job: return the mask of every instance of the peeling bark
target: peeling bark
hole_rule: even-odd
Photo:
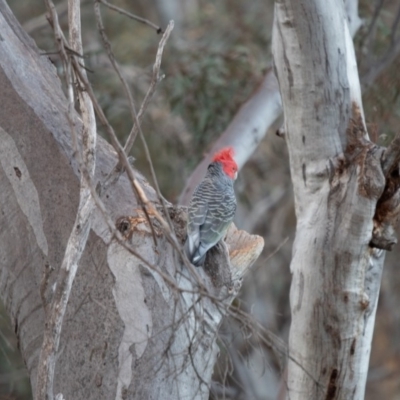
[[[290,296],[292,319],[289,341],[287,399],[364,399],[372,336],[385,252],[394,243],[388,233],[398,214],[398,176],[396,172],[390,176],[385,173],[383,159],[384,150],[370,141],[365,126],[361,102],[361,94],[353,48],[347,24],[346,15],[341,1],[297,1],[284,0],[276,2],[273,38],[273,52],[285,115],[285,134],[290,156],[291,174],[294,188],[297,228],[291,265],[292,281]]]
[[[63,323],[59,351],[56,362],[54,396],[69,399],[147,399],[208,398],[211,376],[218,349],[216,344],[217,330],[228,306],[238,291],[243,275],[262,250],[263,242],[261,238],[232,230],[226,238],[229,256],[224,244],[208,261],[212,272],[218,271],[214,261],[220,260],[218,273],[214,278],[202,268],[196,270],[201,279],[199,283],[181,261],[173,247],[157,227],[157,220],[151,218],[157,237],[156,245],[147,220],[139,211],[140,205],[127,178],[125,174],[103,197],[107,211],[124,238],[120,242],[111,231],[99,209],[92,214],[92,225],[74,282]],[[79,168],[74,156],[68,119],[68,105],[54,67],[19,26],[4,1],[0,0],[0,140],[0,186],[1,222],[0,257],[0,293],[5,306],[13,321],[35,393],[39,357],[45,326],[45,303],[52,301],[56,282],[79,203]],[[117,162],[115,151],[103,140],[97,142],[95,182],[105,178]],[[185,225],[185,209],[170,206],[169,211],[178,239],[183,241]],[[162,212],[155,192],[137,171],[136,176],[148,199]],[[78,116],[75,121],[78,133],[82,129]],[[129,252],[132,247],[143,259],[136,257]]]

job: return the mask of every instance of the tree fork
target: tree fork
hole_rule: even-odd
[[[201,288],[177,255],[176,250],[162,234],[154,244],[148,220],[140,214],[141,206],[126,175],[122,175],[115,186],[103,196],[104,210],[96,203],[91,228],[72,289],[62,326],[60,348],[55,358],[53,394],[76,399],[123,398],[185,398],[207,399],[214,365],[218,350],[215,342],[219,324],[240,286],[241,278],[262,251],[263,239],[232,228],[226,239],[228,249],[223,245],[209,261],[220,260],[220,271],[216,277],[209,277],[204,269],[196,269],[204,284]],[[0,202],[2,206],[0,252],[2,259],[0,274],[0,292],[7,311],[17,329],[21,351],[31,379],[33,393],[36,388],[39,357],[45,325],[45,309],[50,306],[66,245],[78,207],[80,167],[74,156],[68,113],[68,104],[53,66],[21,28],[4,1],[0,0],[0,136],[1,140],[0,153]],[[115,152],[104,140],[99,139],[96,148],[96,170],[93,183],[103,180],[118,162]],[[136,170],[135,177],[153,208],[162,213],[157,194]],[[179,240],[185,227],[185,210],[170,206],[169,210]],[[81,123],[78,116],[74,121],[77,133],[81,131]],[[157,230],[158,219],[150,214],[150,219]]]

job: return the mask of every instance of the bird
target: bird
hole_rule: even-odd
[[[232,147],[225,147],[214,154],[212,161],[209,165],[205,176],[201,183],[196,187],[188,207],[187,234],[185,245],[185,253],[192,264],[197,267],[203,266],[207,252],[225,237],[228,228],[234,217],[236,209],[236,199],[233,184],[237,177],[238,167],[234,159],[234,151]]]

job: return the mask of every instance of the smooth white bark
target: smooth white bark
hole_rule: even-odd
[[[358,0],[344,0],[345,7],[348,23],[349,30],[352,37],[354,37],[355,34],[361,26],[362,25],[362,21],[358,14]]]
[[[370,247],[376,206],[385,186],[380,160],[381,152],[368,139],[364,122],[355,58],[342,1],[276,1],[273,40],[274,58],[284,106],[286,139],[289,151],[297,220],[297,226],[291,269],[293,275],[290,296],[292,315],[292,324],[290,333],[287,387],[287,397],[292,400],[319,399],[363,399],[367,374],[370,349],[384,253]]]

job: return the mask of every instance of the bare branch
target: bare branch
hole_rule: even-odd
[[[86,167],[83,163],[80,156],[79,163],[83,175],[84,175],[94,201],[97,207],[101,213],[110,231],[112,237],[116,239],[118,243],[131,253],[134,256],[144,263],[148,268],[161,276],[165,282],[166,282],[178,292],[182,290],[177,286],[175,281],[171,277],[167,275],[155,265],[151,263],[141,255],[135,251],[135,250],[126,240],[132,233],[132,229],[129,221],[125,221],[125,219],[130,217],[122,217],[115,223],[113,222],[107,209],[96,190],[93,180],[93,178],[89,173]],[[69,115],[69,121],[71,130],[73,132],[73,138],[76,139],[77,137],[73,123]]]
[[[155,62],[153,66],[153,72],[151,82],[147,92],[138,113],[133,126],[124,147],[125,152],[129,154],[138,133],[141,122],[158,84],[165,76],[160,76],[160,70],[163,52],[167,41],[174,27],[173,21],[170,21],[165,32],[162,37],[158,46]],[[102,185],[101,191],[103,192],[107,191],[109,187],[117,181],[124,170],[120,162],[119,162],[107,177]]]
[[[172,232],[173,226],[168,214],[165,200],[161,193],[156,175],[154,169],[147,143],[140,126],[140,122],[136,111],[132,95],[128,85],[122,74],[118,64],[113,53],[110,42],[106,36],[98,2],[95,2],[95,11],[98,27],[103,43],[109,57],[110,61],[122,84],[125,92],[129,100],[130,108],[132,117],[135,122],[134,126],[136,126],[145,150],[146,158],[149,164],[156,191],[164,210],[164,214],[169,226],[169,231]],[[166,31],[161,40],[157,54],[155,66],[153,70],[156,80],[154,84],[150,85],[151,94],[155,91],[155,84],[158,80],[158,76],[163,49],[168,38],[173,28],[173,21],[171,21]],[[147,210],[144,209],[153,233],[155,244],[157,244],[156,237],[151,221],[147,214]],[[119,170],[118,164],[114,171]],[[131,132],[130,137],[134,138],[134,136]],[[145,104],[147,96],[146,96],[144,103]],[[144,110],[143,104],[141,109]],[[137,190],[141,190],[141,188],[137,188]]]
[[[159,43],[157,51],[156,56],[155,62],[153,66],[153,72],[151,82],[148,90],[138,113],[138,117],[139,123],[147,108],[147,107],[155,92],[156,87],[160,81],[164,78],[164,75],[160,76],[160,70],[163,52],[168,39],[174,27],[174,21],[170,21]],[[135,123],[125,144],[124,149],[126,153],[130,152],[136,136],[139,130],[139,127],[138,123]]]
[[[211,160],[212,156],[216,151],[225,146],[233,146],[236,152],[237,161],[240,168],[245,164],[252,154],[269,129],[282,114],[282,107],[278,84],[275,75],[271,69],[266,75],[261,85],[253,95],[239,110],[232,121],[227,128],[206,154],[201,162],[192,173],[188,179],[179,199],[180,204],[187,205],[195,188],[204,176],[207,167]],[[350,24],[350,33],[353,38],[357,31],[360,26],[360,19],[357,13],[356,0],[347,0],[345,3],[347,14],[347,18]],[[352,67],[350,69],[357,74],[357,65],[354,54],[351,53],[353,47],[351,44],[351,51],[347,53],[347,57],[350,57],[352,62],[347,64]],[[358,93],[356,86],[352,86],[352,94],[355,99],[362,97]],[[357,81],[351,83],[356,85]]]
[[[364,91],[371,86],[374,82],[383,72],[385,70],[393,63],[400,53],[400,38],[397,38],[378,62],[373,63],[366,73],[361,77],[362,87]]]
[[[129,162],[128,158],[117,138],[113,128],[109,123],[103,111],[96,98],[90,85],[79,69],[75,70],[92,101],[95,110],[110,139],[112,145],[116,151],[120,161],[127,173],[130,182],[134,191],[144,206],[143,210],[146,214],[150,224],[151,224],[149,214],[153,215],[160,224],[168,240],[173,246],[188,269],[195,278],[200,287],[204,289],[204,285],[195,268],[187,259],[183,252],[182,247],[178,242],[174,234],[170,229],[168,224],[149,200],[136,178],[135,173]],[[77,61],[72,59],[73,64],[77,65]]]
[[[376,4],[372,18],[370,23],[367,29],[367,31],[363,38],[363,42],[368,41],[368,45],[369,49],[368,53],[371,53],[370,49],[372,41],[371,37],[373,32],[375,28],[376,23],[383,6],[385,0],[376,0]]]
[[[196,186],[200,183],[211,160],[214,153],[223,147],[232,145],[235,150],[235,159],[240,169],[245,164],[256,148],[270,127],[280,116],[282,112],[282,107],[278,84],[275,76],[271,68],[266,75],[259,87],[246,103],[243,104],[229,125],[219,138],[212,146],[203,159],[190,176],[181,194],[179,201],[180,204],[187,205]]]
[[[121,8],[116,6],[109,3],[105,0],[97,0],[99,1],[106,6],[111,9],[129,17],[130,18],[147,25],[151,27],[156,30],[157,34],[159,34],[163,32],[161,28],[150,21],[146,19],[133,14]]]
[[[31,34],[37,30],[39,30],[48,26],[48,15],[45,13],[26,21],[23,25],[23,27],[27,33]],[[67,14],[68,10],[68,1],[63,1],[54,6],[59,17],[59,18],[63,18]],[[81,0],[81,7],[88,4],[90,0]],[[83,10],[88,11],[88,9],[86,8]]]
[[[287,188],[279,187],[267,196],[261,199],[253,206],[251,211],[244,222],[243,229],[250,232],[254,231],[254,229],[259,221],[263,220],[263,216],[266,216],[272,207],[274,207],[287,193]]]
[[[372,57],[373,52],[371,48],[373,39],[369,38],[369,43],[367,59],[368,70],[361,78],[362,85],[364,90],[370,87],[373,83],[383,72],[386,69],[391,65],[400,53],[400,38],[397,34],[398,27],[400,23],[400,6],[399,6],[397,13],[392,24],[389,40],[389,46],[385,53],[377,60],[373,60]],[[383,1],[381,0],[378,4],[373,18],[372,24],[379,14],[383,5]],[[370,30],[368,30],[367,36],[371,34]]]
[[[172,376],[180,379],[180,374],[183,369],[183,379],[189,380],[186,377],[194,377],[189,381],[194,383],[187,389],[178,388],[179,393],[183,392],[186,395],[181,397],[193,398],[186,393],[193,392],[196,395],[203,391],[195,384],[199,379],[201,382],[209,382],[216,355],[215,333],[223,314],[225,315],[229,306],[228,301],[233,299],[231,294],[226,294],[226,287],[223,292],[218,292],[218,295],[209,295],[213,288],[209,290],[210,282],[203,269],[197,269],[201,279],[206,282],[206,290],[198,286],[194,279],[185,280],[180,276],[185,274],[191,279],[190,271],[178,260],[170,243],[164,239],[163,231],[155,216],[150,214],[150,217],[154,223],[158,235],[163,238],[158,242],[159,245],[155,250],[151,243],[151,236],[149,235],[149,228],[137,204],[140,202],[139,195],[137,195],[137,202],[134,195],[132,199],[132,194],[125,178],[122,181],[118,192],[110,193],[107,209],[109,204],[112,208],[107,211],[104,207],[103,211],[109,216],[108,222],[114,223],[113,232],[111,234],[104,222],[104,218],[96,213],[92,229],[94,230],[94,234],[90,235],[90,239],[84,251],[86,255],[82,257],[79,265],[81,269],[77,272],[83,276],[77,276],[76,279],[82,278],[81,284],[73,283],[74,294],[71,295],[62,326],[62,337],[59,346],[61,348],[65,339],[66,341],[77,332],[74,329],[70,331],[70,323],[76,327],[76,322],[84,321],[88,323],[85,335],[80,335],[74,346],[77,345],[76,356],[81,360],[86,359],[85,350],[79,346],[87,343],[97,348],[97,335],[92,335],[92,332],[96,333],[96,329],[100,325],[90,323],[90,320],[87,320],[87,313],[86,305],[93,307],[93,312],[100,310],[98,306],[105,308],[101,310],[103,317],[108,319],[110,314],[110,321],[118,317],[118,321],[113,321],[112,332],[101,329],[98,333],[104,341],[101,340],[99,357],[112,357],[113,360],[116,360],[115,355],[131,353],[126,345],[125,336],[121,337],[121,330],[125,333],[133,327],[127,324],[119,307],[125,307],[129,311],[130,307],[138,305],[138,311],[142,305],[146,311],[149,304],[145,305],[147,296],[151,292],[157,296],[165,294],[163,287],[160,288],[162,292],[160,295],[157,288],[153,281],[148,281],[150,285],[143,285],[146,296],[144,303],[141,295],[136,299],[140,302],[119,302],[115,296],[114,299],[118,309],[119,317],[117,314],[109,310],[110,304],[112,309],[114,308],[113,294],[119,291],[121,275],[117,277],[118,270],[136,280],[139,287],[142,276],[145,279],[149,275],[149,271],[161,270],[167,278],[169,277],[173,284],[179,278],[182,285],[176,285],[176,290],[171,290],[171,297],[163,297],[171,300],[169,303],[165,303],[161,297],[159,305],[168,312],[161,314],[159,320],[161,329],[153,332],[151,327],[135,323],[134,326],[144,333],[144,341],[156,339],[164,346],[149,346],[145,357],[149,356],[150,360],[145,367],[139,366],[144,372],[158,373],[156,368],[153,367],[156,363],[168,365],[164,368],[167,373],[161,376]],[[77,204],[75,200],[77,178],[80,175],[89,184],[92,196],[94,192],[95,178],[91,179],[90,174],[86,172],[88,167],[84,162],[84,148],[81,146],[81,124],[75,124],[77,121],[77,117],[73,107],[69,107],[69,115],[65,109],[65,100],[57,80],[54,76],[54,71],[51,65],[43,57],[40,58],[36,48],[22,46],[22,51],[26,51],[30,57],[22,58],[26,67],[18,72],[24,72],[21,74],[21,80],[24,79],[24,85],[19,86],[27,91],[35,104],[35,111],[39,120],[46,120],[49,129],[53,134],[50,134],[52,140],[54,139],[54,154],[56,154],[54,161],[57,162],[60,159],[60,163],[56,165],[64,169],[69,174],[68,184],[64,186],[73,193],[73,197],[68,199],[68,192],[61,209],[56,201],[55,208],[44,207],[43,210],[46,219],[51,218],[52,215],[62,216],[57,221],[68,221],[72,209],[74,214],[77,212],[74,210]],[[87,90],[90,95],[88,88],[90,86],[84,76],[84,71],[80,67],[79,51],[68,51],[69,46],[62,35],[60,35],[60,42],[68,58],[65,61],[66,66],[65,73],[69,85],[68,95],[71,106],[79,93],[74,93],[73,89],[77,87],[82,90]],[[76,393],[76,387],[74,383],[80,385],[79,376],[81,371],[87,371],[79,361],[73,372],[74,377],[78,376],[77,380],[73,379],[72,387],[66,380],[60,382],[58,375],[66,365],[68,369],[68,353],[74,350],[69,348],[63,352],[56,352],[55,359],[60,359],[57,361],[55,375],[62,388],[59,391],[63,393],[54,393],[56,398],[68,398],[74,395],[70,393]],[[101,140],[98,147],[99,165],[97,166],[98,176],[102,175],[104,168],[107,168],[115,162],[115,157],[109,146]],[[95,370],[87,372],[94,378],[87,382],[92,384],[93,388],[91,395],[95,397],[98,389],[107,394],[106,397],[109,398],[116,394],[113,387],[106,388],[105,385],[100,389],[98,383],[101,384],[101,378],[99,380],[97,372],[102,374],[102,367],[97,365],[103,364],[102,362],[97,363],[97,359],[93,359]],[[42,316],[43,316],[39,293],[33,291],[29,301],[36,298],[39,317],[29,318],[28,323],[22,325],[22,332],[31,330],[30,320],[35,319],[34,330],[35,337],[39,337],[43,332]],[[175,223],[179,221],[176,227],[177,232],[179,229],[178,244],[181,243],[184,232],[185,212],[184,209],[168,208]],[[240,248],[230,248],[233,265],[239,258],[243,260],[247,252],[246,249],[249,245],[243,234],[239,234],[237,242]],[[143,183],[135,170],[134,173],[147,199],[151,202],[156,210],[165,218],[160,209],[154,191]],[[38,358],[36,340],[34,346],[30,346],[33,350],[28,353],[29,360],[28,363],[31,371],[31,379],[35,386],[37,379],[34,375],[37,372]],[[30,71],[30,62],[42,68],[31,69],[36,72],[39,84],[35,87],[42,97],[36,97],[36,93],[33,96],[30,83],[32,83],[26,78]],[[125,232],[124,227],[127,227],[124,220],[117,219],[116,223],[111,215],[121,215],[121,210],[124,216],[127,209],[131,209],[131,207],[135,203],[136,210],[133,211],[134,214],[138,213],[132,219],[126,218],[133,225]],[[55,248],[55,252],[60,244],[62,247],[66,246],[59,241],[64,237],[65,225],[52,227],[52,230],[46,231],[49,239],[50,232],[60,232],[60,237],[51,242],[51,248]],[[33,265],[37,266],[42,260],[42,252],[34,250],[34,241],[31,241],[31,235],[24,243],[30,241],[32,246],[26,251],[27,257],[30,257],[29,251],[34,259],[31,259]],[[117,371],[119,378],[125,370],[121,369],[121,358],[118,358],[118,365],[115,363],[105,370],[112,371],[113,377]],[[172,327],[169,341],[171,344],[169,348],[168,344],[165,347],[164,342],[165,335],[162,335],[166,331],[163,329],[170,321]],[[138,259],[119,246],[124,242],[144,257]],[[44,205],[52,204],[52,198],[48,196],[45,188],[42,199]],[[65,125],[69,123],[71,124],[73,146],[68,134],[65,136]],[[96,284],[96,294],[104,294],[105,300],[99,301],[99,296],[91,293],[91,285]],[[37,271],[39,271],[39,277],[41,277],[42,268],[36,267],[28,275],[37,278]],[[135,342],[137,345],[136,350],[143,347],[142,337],[136,337]],[[122,258],[114,257],[114,250],[124,250],[124,256]],[[136,230],[134,218],[139,216],[143,221]],[[179,309],[175,316],[168,313],[174,306],[183,310],[181,313]],[[184,372],[184,367],[195,369],[196,375]],[[38,131],[39,134],[37,145],[42,147],[39,140],[45,136],[41,135],[40,125]],[[184,328],[180,328],[181,335],[174,329],[176,326],[185,324]],[[62,285],[57,282],[57,291],[65,292]],[[49,282],[49,293],[54,287],[52,278]],[[256,239],[257,251],[260,251],[260,238]],[[251,263],[255,257],[254,252],[250,258],[247,258],[247,263]],[[189,347],[193,351],[190,354],[191,360],[187,356],[187,348]],[[69,204],[68,213],[64,213],[64,204]],[[42,285],[43,293],[46,292],[46,279]],[[29,263],[17,272],[28,270]],[[53,250],[49,257],[58,259],[58,254],[54,256]],[[108,276],[104,282],[101,277],[104,272]],[[98,254],[104,255],[107,254],[107,257],[101,259],[97,257]],[[133,277],[130,268],[124,268],[124,266],[134,267]],[[57,177],[64,173],[64,170],[57,171]],[[55,294],[53,304],[56,304],[58,293]],[[125,389],[123,391],[117,391],[117,398],[120,393],[127,393]],[[46,166],[51,170],[51,163],[49,164],[46,159]],[[146,259],[153,269],[147,268]],[[83,268],[85,262],[85,266],[88,265],[94,269]],[[129,362],[127,368],[132,368],[133,364]],[[111,271],[114,274],[115,281],[109,273]],[[166,382],[163,387],[168,387],[170,383]],[[24,343],[31,343],[27,341],[23,342],[22,347],[26,347]],[[49,82],[49,86],[44,85],[43,82]],[[42,296],[47,304],[46,295]],[[7,200],[11,203],[14,198],[11,198]],[[242,268],[239,268],[238,274],[242,272]],[[91,296],[98,297],[92,301]],[[121,242],[115,239],[118,235]],[[151,359],[152,353],[157,356]],[[176,214],[179,213],[178,219],[175,219]],[[116,341],[108,339],[116,337]],[[66,316],[71,312],[70,319]],[[2,61],[8,57],[1,57]],[[92,247],[92,244],[96,243],[96,247]],[[164,338],[157,339],[157,337],[164,336]],[[130,348],[132,342],[127,343]],[[71,166],[68,164],[68,160],[73,165]],[[172,396],[179,399],[181,396]],[[22,171],[23,176],[25,175],[25,170]],[[160,308],[155,309],[160,313]],[[140,373],[135,366],[135,371]],[[43,151],[36,154],[44,154]],[[232,274],[236,274],[234,268]],[[38,246],[42,245],[39,240]],[[32,117],[29,115],[27,121]],[[91,275],[93,271],[96,276]],[[28,280],[24,278],[23,283]],[[45,104],[42,108],[42,101]],[[56,110],[63,110],[57,113]],[[82,242],[79,242],[83,249]],[[137,290],[130,290],[137,293]],[[22,318],[19,318],[18,325]],[[142,244],[138,244],[138,239]],[[214,307],[209,307],[209,303]],[[97,320],[101,324],[103,321]],[[158,398],[157,395],[151,397]],[[47,134],[45,140],[48,140]],[[24,218],[21,212],[21,218]],[[165,252],[161,254],[160,250]],[[86,282],[89,282],[89,285],[86,285]],[[4,294],[7,297],[7,291]],[[121,296],[121,290],[118,295]],[[206,359],[205,363],[202,360]]]
[[[145,150],[146,158],[149,164],[155,188],[161,203],[164,209],[165,217],[167,220],[171,231],[173,230],[173,226],[169,218],[169,215],[166,208],[165,200],[160,191],[158,181],[154,169],[147,143],[141,129],[133,99],[131,92],[127,83],[121,72],[120,68],[116,60],[112,50],[111,45],[106,35],[102,19],[98,2],[95,2],[95,13],[99,31],[105,48],[109,57],[110,61],[120,80],[123,86],[125,93],[129,100],[130,108],[133,121],[134,120],[139,132],[140,137]],[[169,32],[171,32],[173,25],[172,20],[169,26]],[[157,244],[156,237],[152,228],[155,244]],[[164,45],[169,34],[167,34],[165,37]],[[148,223],[152,226],[150,219]]]
[[[46,316],[46,324],[38,369],[36,393],[36,398],[50,400],[54,399],[53,386],[55,366],[60,340],[62,325],[73,283],[81,256],[86,245],[91,225],[91,217],[94,206],[88,184],[82,174],[80,188],[80,199],[74,227],[68,241],[63,261],[58,274],[56,289]],[[89,172],[90,176],[94,176],[95,164],[96,132],[96,123],[92,104],[88,94],[78,91],[83,125],[81,149],[82,148],[82,161]],[[70,60],[65,51],[64,40],[52,0],[47,0],[47,5],[51,11],[53,27],[63,58],[66,74],[69,102],[69,111],[72,116],[74,108],[74,97],[72,81],[73,79]],[[82,55],[83,51],[82,46],[80,16],[80,0],[69,0],[69,22],[70,44],[73,51]],[[81,75],[86,76],[84,68],[79,67]],[[63,397],[59,393],[56,398]],[[69,57],[74,57],[69,53]]]
[[[52,27],[55,38],[55,41],[59,51],[65,72],[67,69],[67,62],[68,58],[65,47],[66,41],[63,33],[60,26],[58,16],[56,9],[52,0],[46,0],[46,6],[49,12],[49,22]],[[68,87],[69,83],[67,80],[66,84]]]
[[[30,34],[36,30],[40,29],[44,27],[48,26],[48,22],[46,13],[41,15],[40,15],[29,20],[23,24],[23,28]],[[67,14],[68,8],[68,3],[66,2],[62,2],[57,4],[56,9],[57,14],[61,16]]]

